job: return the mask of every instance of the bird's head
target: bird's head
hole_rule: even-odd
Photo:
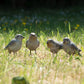
[[[31,33],[29,37],[29,39],[37,39],[37,35],[35,33]]]
[[[63,40],[63,44],[70,44],[71,42],[69,38],[67,37],[66,36]]]
[[[19,40],[25,39],[23,38],[25,37],[20,34],[18,34],[14,37]]]
[[[50,48],[53,46],[54,42],[52,39],[48,39],[47,42],[47,47]]]

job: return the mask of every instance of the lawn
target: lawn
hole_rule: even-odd
[[[79,8],[75,7],[77,8],[61,9],[41,9],[23,10],[25,9],[17,10],[5,10],[5,11],[0,9],[1,10],[0,15],[0,84],[11,84],[13,76],[14,77],[19,76],[23,76],[31,84],[84,84],[84,8],[82,7]],[[70,56],[62,50],[59,51],[55,57],[52,57],[52,55],[46,44],[47,40],[51,38],[51,39],[62,42],[64,37],[69,37],[82,51],[81,50],[82,57],[81,57],[77,55]],[[17,34],[22,34],[25,38],[22,43],[22,48],[18,51],[17,55],[9,54],[8,51],[5,51],[4,48],[15,36]],[[25,45],[26,41],[29,37],[29,35],[31,32],[35,32],[38,37],[39,42],[40,40],[40,45],[38,49],[37,50],[37,54],[34,53],[34,51],[32,51],[32,55],[30,57],[29,52]]]

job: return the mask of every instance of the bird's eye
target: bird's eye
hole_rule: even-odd
[[[19,37],[18,35],[17,37]]]

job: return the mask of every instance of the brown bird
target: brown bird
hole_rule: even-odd
[[[28,40],[26,42],[26,49],[27,47],[30,51],[30,55],[31,55],[31,51],[35,50],[35,55],[36,53],[36,49],[39,47],[40,43],[38,39],[37,40],[37,35],[35,33],[31,33]]]
[[[62,50],[62,44],[58,42],[53,41],[55,40],[49,39],[48,39],[47,43],[47,47],[51,49],[50,50],[54,55],[56,52],[56,55],[61,48]]]
[[[77,47],[74,43],[72,43],[70,39],[66,37],[63,39],[63,47],[64,51],[70,55],[77,54],[81,56],[80,51],[82,51],[78,48]]]
[[[6,50],[7,49],[10,54],[12,52],[15,53],[19,50],[20,50],[20,49],[22,45],[22,39],[24,38],[21,34],[17,34],[14,39],[10,41],[8,45],[4,48]]]

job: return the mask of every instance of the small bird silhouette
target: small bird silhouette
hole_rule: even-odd
[[[12,39],[9,43],[4,49],[6,50],[7,49],[10,54],[11,52],[16,53],[19,49],[20,51],[20,49],[22,45],[22,39],[24,38],[21,34],[17,34],[14,39]]]
[[[37,40],[37,35],[35,33],[31,33],[28,40],[26,42],[26,49],[27,47],[30,51],[30,55],[31,55],[31,51],[35,50],[35,55],[36,53],[36,49],[39,47],[40,43],[38,39]]]
[[[66,36],[63,40],[63,47],[64,51],[70,55],[77,54],[81,56],[80,51],[82,51],[78,48],[77,47],[74,43],[72,43],[70,39],[67,37]]]
[[[55,40],[49,39],[47,41],[47,47],[51,49],[50,50],[54,55],[56,52],[56,55],[61,48],[62,50],[62,43],[57,42],[53,41]]]

